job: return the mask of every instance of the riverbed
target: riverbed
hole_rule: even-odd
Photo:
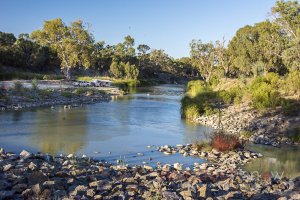
[[[180,114],[180,100],[184,92],[184,87],[176,85],[163,85],[145,88],[133,89],[129,95],[114,97],[111,102],[106,102],[66,109],[62,106],[58,106],[53,109],[49,108],[43,108],[20,111],[0,112],[0,147],[4,148],[8,151],[19,152],[25,149],[34,152],[40,152],[54,154],[69,154],[86,155],[98,159],[110,162],[115,163],[119,160],[123,160],[125,164],[145,164],[155,166],[157,162],[172,164],[178,162],[182,163],[186,166],[191,166],[195,162],[202,163],[207,161],[199,158],[187,157],[185,158],[179,154],[168,156],[156,151],[156,148],[161,145],[171,145],[192,143],[196,141],[208,139],[209,135],[212,130],[211,128],[189,123],[181,119]],[[292,176],[299,175],[300,169],[300,165],[296,166],[291,166],[287,165],[280,168],[285,171],[285,176]],[[254,163],[252,166],[246,168],[253,171],[260,170]],[[300,156],[289,158],[292,162],[296,160],[299,164]],[[265,150],[261,148],[255,149],[264,155]],[[291,167],[294,167],[292,175],[289,172]],[[277,153],[270,155],[276,157]],[[273,170],[272,165],[268,170]],[[296,152],[300,152],[298,148]]]

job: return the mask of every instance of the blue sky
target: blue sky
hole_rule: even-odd
[[[12,0],[1,1],[0,24],[0,31],[7,32],[11,32],[17,35],[24,32],[30,33],[31,31],[42,28],[43,21],[55,18],[62,18],[67,24],[80,18],[91,25],[90,29],[95,37],[96,41],[104,40],[107,44],[115,44],[123,41],[124,36],[129,35],[134,36],[136,46],[141,43],[147,44],[152,48],[163,49],[170,55],[176,58],[189,55],[189,44],[192,39],[200,39],[206,42],[221,39],[225,36],[226,40],[230,40],[234,35],[238,28],[248,24],[253,24],[267,19],[271,8],[275,4],[276,0],[105,0]]]

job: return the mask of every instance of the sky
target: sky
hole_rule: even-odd
[[[96,41],[104,41],[108,44],[112,45],[121,42],[126,35],[131,35],[135,40],[135,45],[142,44],[147,44],[153,49],[164,49],[166,53],[175,58],[179,58],[185,56],[189,56],[189,43],[194,39],[200,39],[205,42],[220,40],[224,37],[228,41],[233,37],[238,29],[246,25],[252,25],[268,18],[272,6],[275,5],[276,0],[7,0],[1,2],[0,23],[0,31],[14,33],[16,36],[21,33],[30,33],[34,30],[41,29],[45,20],[50,20],[56,18],[60,18],[67,24],[73,21],[80,19],[90,25],[90,30],[94,36]]]

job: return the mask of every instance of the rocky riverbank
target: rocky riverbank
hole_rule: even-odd
[[[2,149],[0,151],[0,199],[171,199],[282,199],[300,199],[300,177],[293,180],[284,178],[280,179],[267,175],[251,174],[240,169],[239,165],[261,156],[261,155],[245,150],[234,151],[227,153],[223,153],[213,150],[210,152],[197,152],[194,146],[190,145],[179,145],[175,147],[167,146],[160,147],[159,150],[163,152],[185,152],[189,155],[199,156],[203,156],[208,159],[208,163],[201,164],[195,163],[193,168],[188,167],[183,170],[181,164],[177,163],[170,165],[167,164],[162,166],[158,163],[157,167],[143,166],[112,165],[108,163],[96,161],[86,156],[78,157],[72,154],[66,156],[62,155],[54,157],[50,155],[41,153],[33,154],[23,150],[19,155],[6,152]]]
[[[72,88],[50,89],[37,89],[35,90],[26,88],[22,88],[18,90],[12,89],[5,90],[1,90],[0,99],[0,110],[4,111],[7,110],[19,110],[40,107],[53,107],[57,105],[63,105],[67,108],[75,107],[80,105],[105,101],[109,101],[112,97],[107,93],[96,89],[76,88]]]
[[[258,144],[272,145],[273,146],[278,147],[282,144],[292,144],[299,145],[299,143],[292,141],[289,136],[289,132],[298,125],[299,127],[300,121],[300,115],[292,117],[285,116],[280,109],[276,109],[272,111],[268,111],[264,113],[250,108],[248,104],[237,105],[233,105],[226,108],[222,111],[221,126],[225,132],[232,134],[240,135],[243,139],[247,139],[252,142]],[[198,123],[217,129],[218,125],[219,118],[218,113],[210,116],[202,116],[194,120]]]

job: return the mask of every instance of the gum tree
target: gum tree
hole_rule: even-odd
[[[65,73],[67,79],[71,79],[71,69],[78,66],[83,66],[86,68],[90,67],[92,59],[91,58],[91,54],[93,47],[94,40],[92,35],[85,26],[81,20],[76,21],[72,22],[70,26],[65,25],[63,21],[59,18],[48,21],[45,21],[42,29],[32,32],[31,38],[36,41],[42,45],[48,46],[56,51],[59,58],[61,62],[61,68]]]

